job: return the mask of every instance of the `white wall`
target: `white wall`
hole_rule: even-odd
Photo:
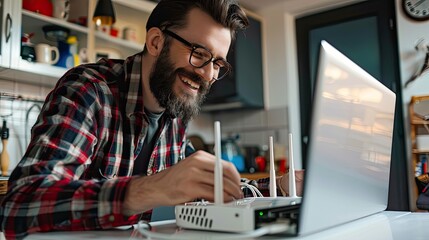
[[[266,107],[267,109],[287,107],[289,112],[287,121],[289,126],[289,131],[293,136],[293,142],[299,144],[293,144],[294,162],[297,169],[302,169],[301,153],[300,124],[299,99],[298,77],[296,51],[295,30],[295,18],[290,14],[284,12],[283,7],[279,7],[277,4],[258,12],[263,18],[264,51],[266,55],[265,61],[266,79],[265,78],[267,90],[264,92],[267,96]]]
[[[214,130],[213,121],[213,117],[211,114],[205,113],[201,113],[200,115],[190,122],[187,132],[187,136],[197,135],[198,136],[202,137],[202,138],[206,143],[210,143],[214,142],[214,136],[213,134]]]

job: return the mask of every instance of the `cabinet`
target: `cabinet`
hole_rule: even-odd
[[[232,45],[228,53],[227,59],[233,68],[232,72],[224,79],[218,81],[213,84],[205,102],[202,108],[203,111],[213,111],[234,109],[243,108],[264,108],[263,83],[263,65],[262,42],[262,22],[260,18],[248,11],[246,11],[249,21],[249,27],[243,32],[238,32],[236,40]]]
[[[10,54],[11,46],[12,41],[13,43],[12,32],[12,25],[13,27],[12,16],[13,6],[12,1],[6,0],[0,0],[0,56],[0,69],[8,68],[10,65],[10,60],[11,52]]]
[[[33,44],[44,43],[51,45],[56,46],[57,42],[47,39],[42,29],[44,26],[51,25],[64,28],[78,39],[78,50],[85,49],[89,62],[95,62],[100,55],[108,54],[108,56],[124,58],[142,50],[144,46],[145,34],[145,23],[150,13],[157,3],[143,0],[113,0],[114,6],[116,13],[116,22],[114,27],[119,33],[117,37],[113,37],[108,31],[97,30],[91,19],[94,11],[97,0],[74,0],[70,1],[70,14],[68,21],[61,19],[40,14],[22,8],[22,0],[0,0],[2,3],[2,28],[8,28],[8,15],[13,24],[9,41],[10,46],[3,47],[6,43],[4,34],[5,30],[2,29],[1,50],[1,66],[8,68],[4,71],[0,72],[0,78],[48,86],[54,86],[56,82],[68,69],[48,64],[27,61],[21,58],[21,35],[24,33],[34,33],[34,37],[30,39]],[[133,29],[136,35],[136,41],[130,41],[122,39],[122,31],[125,27]]]
[[[424,115],[429,115],[429,96],[412,96],[409,106],[410,130],[412,160],[412,164],[415,174],[416,180],[416,184],[414,188],[416,195],[417,195],[423,185],[429,183],[428,171],[429,151],[429,120],[425,120]]]

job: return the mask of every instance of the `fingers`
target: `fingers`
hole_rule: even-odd
[[[223,194],[226,201],[231,201],[233,197],[234,199],[238,199],[243,197],[242,191],[240,187],[240,179],[239,174],[237,174],[234,166],[229,164],[224,164],[223,171]],[[214,170],[209,171],[201,171],[194,175],[197,180],[193,180],[202,184],[204,188],[210,188],[210,195],[208,199],[206,195],[204,198],[210,201],[214,199],[214,187],[216,183],[214,182],[215,177]],[[198,198],[203,197],[203,196],[198,196]]]
[[[200,198],[210,201],[214,201],[214,180],[215,156],[202,151],[199,151],[175,165],[165,170],[153,175],[145,177],[136,177],[131,180],[126,191],[123,207],[124,214],[132,214],[144,211],[159,206],[182,204]],[[227,202],[236,199],[242,198],[242,192],[240,188],[240,177],[234,165],[230,162],[222,161],[223,179],[223,191],[224,201]]]
[[[200,194],[197,198],[204,198],[210,201],[214,199],[214,172],[216,157],[213,155],[203,151],[198,151],[182,161],[187,168],[191,170],[192,175],[187,177],[193,178],[189,181],[192,181],[201,184],[197,186],[195,193]],[[242,192],[240,186],[240,176],[235,167],[232,163],[226,161],[222,161],[223,183],[224,197],[225,201],[230,201],[234,198],[235,199],[242,198]],[[207,193],[206,189],[210,189]]]
[[[192,165],[207,172],[214,172],[216,158],[217,157],[204,151],[198,151],[182,161],[182,162],[186,161],[189,165]],[[231,181],[236,182],[239,184],[240,180],[240,176],[235,166],[230,162],[222,160],[221,163],[222,163],[223,177],[226,178],[230,179]]]
[[[232,180],[231,181],[240,183],[240,179],[241,179],[240,175],[237,170],[233,163],[226,161],[223,160],[222,163],[224,172],[223,170],[223,174],[225,178]]]
[[[199,185],[195,187],[194,186],[194,191],[199,192],[199,193],[198,197],[196,197],[193,199],[200,198],[198,199],[203,199],[208,201],[213,202],[215,201],[214,186],[215,185]],[[228,202],[233,201],[233,200],[242,198],[242,194],[240,192],[237,197],[237,194],[232,194],[224,188],[223,195],[223,200],[224,202]]]
[[[304,180],[304,170],[295,170],[295,179],[296,193],[298,196],[302,196]],[[281,190],[286,192],[287,195],[289,192],[289,173],[287,173],[280,178],[279,179],[279,184],[282,186],[279,186]]]
[[[296,181],[303,181],[304,177],[304,170],[295,170],[295,175]]]

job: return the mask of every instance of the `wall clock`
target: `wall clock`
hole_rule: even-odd
[[[429,20],[429,0],[401,0],[403,9],[407,16],[414,20],[420,21]]]

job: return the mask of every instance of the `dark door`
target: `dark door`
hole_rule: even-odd
[[[402,100],[397,47],[395,10],[394,1],[388,0],[370,0],[348,6],[309,16],[298,18],[296,22],[300,96],[302,148],[303,164],[305,168],[308,144],[311,139],[310,126],[313,90],[316,77],[320,40],[326,40],[390,89],[396,93],[396,106],[391,168],[388,210],[409,210],[407,168],[404,137]]]

